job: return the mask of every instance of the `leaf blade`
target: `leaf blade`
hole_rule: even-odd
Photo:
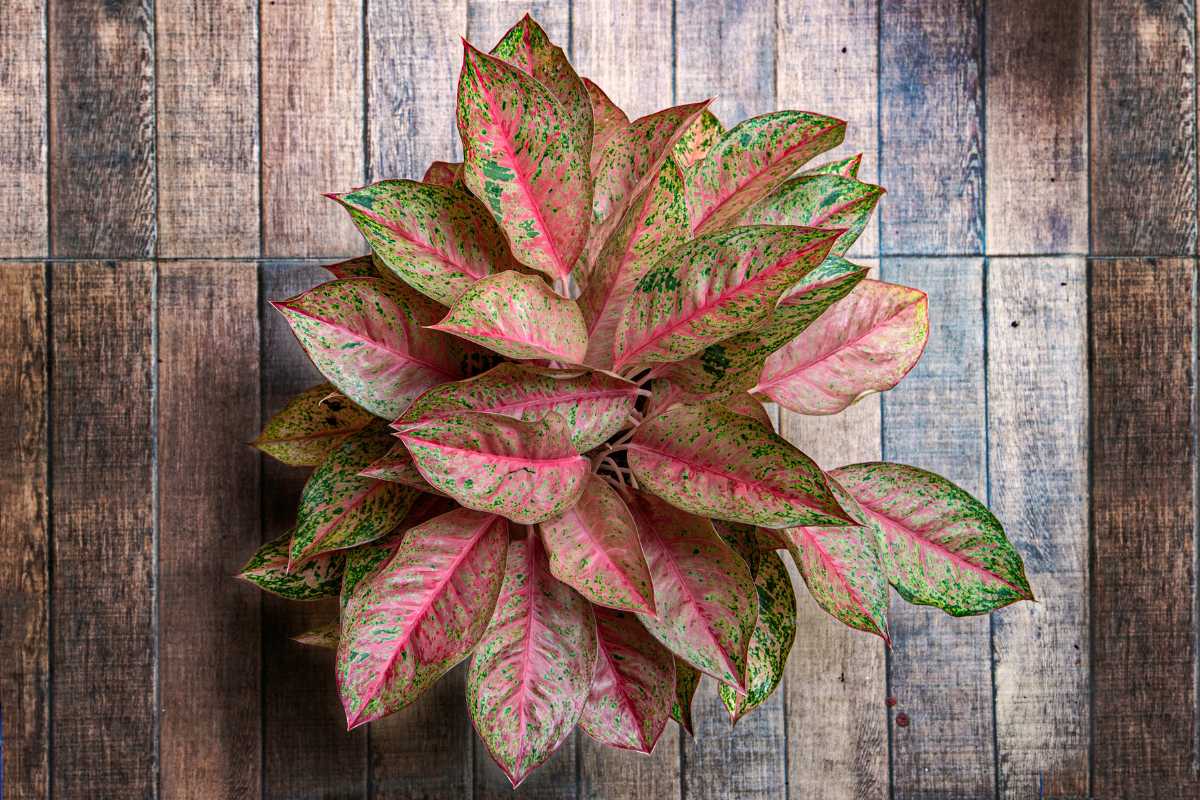
[[[290,600],[315,600],[336,595],[340,587],[345,562],[342,554],[329,553],[312,559],[298,569],[288,571],[291,534],[290,531],[258,548],[237,576],[254,584],[265,591]]]
[[[778,189],[742,214],[738,224],[798,225],[841,228],[846,230],[831,250],[831,255],[839,256],[847,252],[865,228],[879,200],[886,191],[881,187],[838,175],[822,174],[799,176],[785,181]]]
[[[329,383],[324,383],[304,391],[295,397],[269,420],[253,443],[256,448],[279,461],[290,466],[317,466],[348,436],[362,430],[375,419],[372,415],[352,404]]]

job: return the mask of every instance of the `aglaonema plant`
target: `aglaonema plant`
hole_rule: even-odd
[[[340,619],[297,638],[336,649],[336,679],[350,728],[376,720],[412,702],[456,664],[468,658],[466,703],[482,742],[516,786],[578,727],[603,744],[650,753],[671,716],[690,730],[690,702],[701,674],[713,677],[734,722],[763,702],[779,684],[796,628],[796,601],[784,558],[791,558],[815,601],[841,623],[888,639],[889,584],[905,599],[959,616],[984,613],[1032,595],[1020,558],[987,508],[948,480],[909,465],[864,462],[827,471],[774,431],[764,401],[807,416],[836,414],[865,395],[893,388],[921,356],[928,334],[927,298],[921,291],[875,280],[845,257],[884,191],[857,179],[859,157],[810,166],[810,160],[843,142],[845,123],[819,114],[785,110],[746,120],[727,131],[703,102],[680,105],[632,121],[526,16],[487,54],[467,44],[458,89],[457,119],[464,160],[433,163],[422,181],[388,180],[333,196],[357,223],[373,254],[328,267],[335,279],[275,305],[327,383],[305,391],[269,421],[256,446],[287,464],[315,467],[303,491],[293,531],[259,549],[241,574],[268,591],[298,600],[340,596]]]

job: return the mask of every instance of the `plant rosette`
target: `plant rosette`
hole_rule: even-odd
[[[763,401],[806,415],[835,415],[865,395],[895,387],[921,356],[929,331],[926,294],[879,281],[845,257],[884,191],[856,179],[860,157],[809,165],[844,139],[843,121],[809,112],[782,111],[748,119],[727,130],[702,100],[631,120],[594,83],[580,76],[528,15],[487,54],[466,43],[456,105],[464,162],[432,164],[422,181],[388,180],[333,196],[362,231],[372,255],[332,265],[334,279],[275,305],[326,382],[299,395],[269,421],[255,446],[287,464],[312,467],[291,532],[254,553],[241,577],[295,601],[340,596],[340,618],[295,638],[336,650],[336,681],[350,728],[373,721],[410,704],[457,663],[468,660],[466,705],[486,748],[516,786],[578,727],[603,744],[649,753],[671,718],[691,730],[691,697],[702,674],[715,680],[733,721],[754,710],[779,684],[796,629],[796,601],[784,560],[792,558],[812,598],[838,622],[888,640],[889,585],[904,599],[959,615],[981,614],[1032,596],[1021,559],[988,509],[948,480],[911,466],[868,462],[826,471],[772,429]]]

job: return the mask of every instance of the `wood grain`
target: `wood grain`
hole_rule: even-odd
[[[460,160],[461,152],[456,122],[456,92],[463,47],[458,37],[468,34],[467,0],[370,0],[367,5],[368,102],[369,116],[369,180],[376,181],[387,178],[421,179],[431,160]]]
[[[51,588],[52,796],[57,797],[151,797],[156,785],[155,633],[154,396],[155,267],[147,262],[84,262],[54,265],[51,277],[52,350],[50,424],[52,545]]]
[[[1021,603],[993,615],[996,735],[999,758],[998,786],[1000,798],[1088,796],[1089,721],[1088,696],[1088,503],[1087,284],[1084,258],[991,259],[988,264],[987,295],[988,442],[991,506],[1024,560],[1038,603]]]
[[[987,11],[986,112],[986,207],[988,252],[993,254],[1086,253],[1088,246],[1087,205],[1079,200],[1087,194],[1087,0],[1061,0],[1052,4],[1033,0],[1002,0],[990,3]]]
[[[153,15],[149,4],[139,0],[80,0],[71,3],[53,2],[49,5],[50,185],[53,221],[50,248],[51,255],[86,258],[134,258],[154,255],[156,232]]]
[[[0,314],[0,403],[9,411],[0,417],[0,438],[6,456],[0,464],[0,614],[0,649],[5,654],[0,671],[0,705],[3,709],[4,743],[0,768],[4,781],[4,796],[13,800],[32,800],[49,795],[49,585],[48,562],[49,532],[47,485],[47,300],[45,290],[45,267],[38,263],[0,265],[0,296],[6,297],[10,313]]]
[[[349,216],[321,194],[347,190],[365,183],[364,122],[362,1],[317,4],[306,0],[276,0],[261,4],[261,31],[263,256],[274,258],[351,255],[367,251]]]
[[[888,724],[884,701],[887,693],[885,647],[879,638],[848,629],[814,603],[794,565],[791,570],[797,594],[798,631],[785,678],[789,785],[792,796],[802,798],[818,796],[832,800],[882,800],[888,793]],[[781,433],[825,469],[881,458],[880,397],[874,394],[834,416],[806,417],[781,410]],[[872,266],[874,278],[878,276],[874,261],[863,260],[864,265]]]
[[[922,3],[882,0],[880,27],[880,99],[881,181],[890,194],[879,204],[880,232],[884,254],[975,254],[983,252],[980,50],[980,0],[930,0]]]
[[[337,619],[336,600],[300,603],[262,594],[263,774],[264,798],[284,800],[300,797],[363,797],[367,795],[367,729],[348,733],[335,682],[333,653],[291,642],[289,637]],[[266,301],[288,298],[331,277],[325,270],[310,264],[273,262],[262,264],[260,290],[262,419],[268,419],[298,393],[322,381],[281,316]],[[285,466],[267,457],[261,458],[262,537],[265,542],[286,533],[294,524],[300,492],[309,470]]]
[[[258,372],[257,267],[253,262],[184,262],[160,264],[158,294],[159,348],[159,647],[161,792],[168,797],[258,798],[261,786],[259,590],[233,578],[258,545],[259,535],[258,458],[246,445],[258,432]]]
[[[1091,265],[1091,348],[1093,567],[1091,577],[1093,794],[1098,797],[1151,796],[1165,798],[1192,798],[1199,790],[1194,761],[1196,696],[1195,691],[1195,425],[1194,396],[1195,264],[1192,259],[1157,260],[1095,260]]]
[[[890,617],[893,642],[889,666],[889,692],[898,702],[892,710],[892,781],[894,798],[991,797],[994,789],[992,687],[988,617],[953,618],[934,608],[909,606],[895,596]],[[885,259],[881,268],[884,280],[920,288],[929,293],[931,332],[922,360],[900,385],[883,396],[883,458],[887,461],[914,465],[944,476],[978,498],[986,500],[986,433],[983,328],[983,266],[980,259]]]
[[[1195,253],[1197,242],[1195,58],[1195,4],[1174,0],[1146,3],[1129,0],[1093,0],[1091,18],[1091,201],[1093,255],[1187,255]]]
[[[158,0],[156,5],[158,204],[159,254],[169,257],[258,256],[259,248],[258,12],[258,3],[253,0],[234,0],[217,4],[194,0]]]
[[[690,102],[705,98],[672,97],[673,77],[673,3],[669,0],[572,0],[573,62],[579,74],[595,81],[632,120],[666,107],[673,101]]]
[[[775,110],[775,55],[776,3],[772,0],[679,0],[676,4],[676,92],[682,103],[716,97],[710,109],[729,127],[747,118]]]
[[[12,0],[0,15],[0,257],[44,256],[48,254],[47,181],[47,89],[45,0]]]

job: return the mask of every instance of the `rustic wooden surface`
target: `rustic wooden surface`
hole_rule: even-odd
[[[938,469],[992,504],[1024,556],[1038,601],[972,620],[894,604],[894,648],[839,627],[800,592],[800,630],[782,690],[731,731],[709,685],[697,697],[697,740],[669,729],[650,759],[603,749],[579,734],[516,794],[528,798],[869,798],[1099,798],[1196,798],[1200,744],[1196,507],[1197,228],[1196,15],[1188,0],[298,0],[9,0],[0,14],[0,395],[0,794],[6,798],[502,798],[513,794],[473,737],[461,700],[461,670],[415,706],[366,730],[345,733],[327,654],[295,646],[287,637],[334,613],[327,604],[286,604],[231,579],[254,545],[288,529],[303,475],[246,449],[260,422],[316,375],[267,303],[320,280],[320,262],[365,251],[352,225],[319,194],[391,176],[419,177],[428,161],[460,154],[452,113],[462,34],[485,47],[528,9],[631,116],[712,95],[725,122],[783,107],[829,112],[850,121],[844,153],[864,152],[862,176],[890,190],[853,253],[879,275],[929,291],[934,337],[921,364],[901,387],[827,420],[782,414],[781,429],[824,465],[882,457]]]

